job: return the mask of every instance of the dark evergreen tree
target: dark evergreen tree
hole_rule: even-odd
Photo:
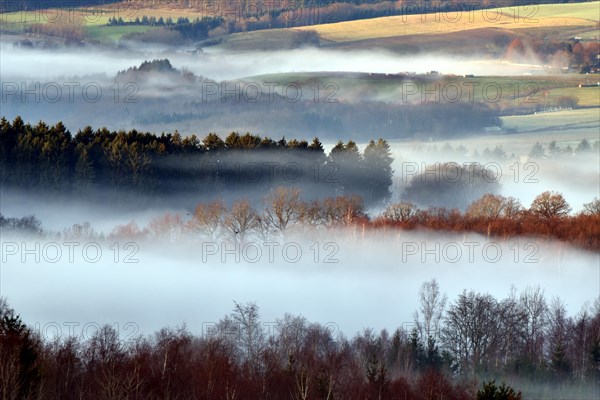
[[[393,159],[391,155],[389,144],[384,140],[380,138],[376,143],[372,139],[364,151],[363,162],[363,166],[364,174],[367,185],[365,199],[365,203],[381,205],[389,200],[391,195],[390,188],[392,184],[393,173],[392,166]]]
[[[504,382],[499,386],[495,384],[495,381],[488,382],[484,382],[482,388],[477,393],[477,400],[521,400],[522,396],[521,392],[515,392],[514,389],[509,386],[507,386]]]
[[[20,399],[37,398],[41,381],[40,354],[41,350],[39,341],[34,334],[23,322],[18,314],[9,306],[4,298],[0,298],[0,361],[3,372],[3,378],[2,386],[6,385],[4,395],[8,395],[8,398],[16,398]],[[15,396],[11,397],[13,392]],[[10,373],[11,369],[14,373]]]

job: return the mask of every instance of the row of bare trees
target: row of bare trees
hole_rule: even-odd
[[[242,243],[249,240],[282,238],[289,232],[349,227],[372,231],[405,230],[426,230],[460,232],[476,232],[491,238],[506,239],[521,236],[531,236],[564,241],[581,248],[596,251],[600,250],[600,198],[584,204],[584,210],[573,216],[570,206],[560,193],[545,192],[536,197],[529,208],[525,208],[516,198],[486,194],[471,204],[463,214],[456,209],[432,208],[423,210],[408,202],[401,202],[390,205],[379,215],[371,219],[366,215],[364,205],[358,196],[341,196],[309,201],[303,201],[300,190],[278,187],[264,197],[263,212],[256,208],[246,199],[237,200],[228,208],[223,201],[199,203],[187,219],[178,214],[168,213],[154,218],[142,229],[134,222],[116,226],[107,237],[111,239],[152,239],[176,241],[184,238],[194,240],[224,240]],[[17,218],[0,215],[0,228],[7,233],[14,232],[31,235],[54,235],[43,231],[40,221],[33,216]],[[86,240],[103,239],[104,235],[96,232],[89,222],[73,224],[60,234],[63,238]]]
[[[401,229],[408,230],[428,230],[462,232],[476,232],[490,237],[505,239],[520,236],[530,236],[561,240],[582,248],[595,251],[600,250],[600,198],[585,204],[583,212],[573,215],[571,207],[560,193],[546,191],[535,198],[529,208],[525,208],[516,198],[487,194],[470,204],[464,214],[455,209],[431,208],[423,210],[408,202],[395,203],[389,206],[379,215],[371,219],[366,215],[364,205],[358,196],[341,196],[310,201],[303,200],[299,190],[280,187],[273,190],[265,196],[262,212],[245,199],[235,201],[229,208],[221,201],[199,203],[186,220],[179,214],[166,214],[155,218],[143,229],[133,222],[115,227],[108,237],[118,239],[157,239],[175,241],[184,238],[195,240],[229,240],[235,242],[243,242],[248,240],[280,238],[291,232],[347,227],[359,227],[363,230],[380,231]],[[74,225],[63,232],[64,237],[79,239],[92,239],[100,237],[88,223]]]
[[[177,241],[185,238],[194,241],[224,240],[240,243],[250,240],[278,239],[292,233],[348,227],[357,230],[379,232],[394,230],[425,230],[459,232],[476,232],[491,238],[506,240],[513,237],[525,236],[560,240],[581,248],[594,251],[600,250],[600,198],[585,204],[583,211],[573,215],[571,207],[560,193],[544,192],[536,197],[529,208],[525,208],[517,199],[500,195],[486,194],[471,204],[464,213],[454,209],[434,208],[420,209],[412,203],[404,202],[392,204],[374,218],[369,218],[359,196],[341,196],[309,201],[302,200],[300,190],[278,187],[265,195],[262,212],[245,199],[234,201],[230,207],[221,201],[199,203],[186,219],[182,215],[169,213],[153,218],[146,227],[140,228],[134,221],[116,226],[108,236],[109,239],[141,239]],[[0,214],[0,228],[8,233],[13,232],[31,235],[55,235],[43,230],[40,221],[33,216],[19,218],[5,217]],[[82,222],[67,228],[60,234],[63,238],[85,240],[103,239],[106,235],[96,232],[89,222]]]
[[[371,225],[376,228],[395,229],[424,229],[461,232],[477,232],[487,236],[505,239],[517,236],[531,236],[557,239],[585,249],[597,251],[600,249],[600,199],[596,198],[583,205],[583,210],[573,216],[571,207],[562,194],[556,192],[546,191],[537,196],[527,209],[516,198],[491,194],[486,194],[469,205],[464,214],[455,209],[431,208],[423,211],[410,202],[402,202],[390,205],[380,216],[372,220]]]
[[[571,144],[561,146],[555,139],[547,143],[534,142],[527,156],[531,159],[536,159],[568,157],[578,156],[597,153],[600,148],[600,140],[591,141],[584,137],[574,148]],[[483,150],[476,148],[468,148],[463,143],[454,148],[450,143],[444,143],[444,146],[430,145],[423,146],[418,150],[425,150],[429,153],[433,152],[446,157],[450,156],[462,159],[469,156],[476,160],[480,159],[482,154],[486,160],[491,159],[497,161],[510,159],[517,160],[519,156],[515,153],[507,154],[502,146],[498,145],[492,149],[486,146]]]
[[[440,353],[453,370],[469,374],[484,374],[500,370],[524,377],[559,380],[572,379],[583,383],[588,379],[597,385],[600,374],[600,298],[596,298],[593,308],[587,302],[576,316],[568,316],[565,303],[557,297],[548,302],[541,287],[529,287],[519,293],[513,287],[506,298],[499,300],[490,295],[471,291],[460,294],[454,303],[448,304],[446,296],[441,294],[437,282],[433,280],[422,285],[420,292],[420,313],[415,313],[416,335],[421,341],[425,354],[438,351],[436,345],[440,344]],[[431,354],[423,359],[431,364]]]
[[[144,237],[160,239],[176,240],[184,236],[204,240],[213,240],[222,239],[240,242],[253,238],[263,239],[280,237],[293,230],[303,228],[317,228],[349,225],[359,220],[367,221],[362,200],[357,196],[340,196],[321,200],[303,201],[299,190],[278,187],[264,197],[264,211],[259,211],[246,199],[236,201],[228,208],[225,203],[219,200],[207,203],[199,203],[186,221],[178,214],[167,214],[152,219],[146,228],[141,229],[133,222],[126,225],[116,226],[110,236],[119,238]],[[72,228],[64,233],[70,236]]]
[[[261,321],[258,305],[234,303],[232,313],[194,334],[200,327],[164,328],[150,336],[122,338],[114,326],[106,325],[84,335],[47,338],[26,326],[4,300],[0,301],[0,396],[3,400],[50,399],[298,399],[474,399],[478,382],[489,378],[520,382],[552,383],[546,389],[559,391],[568,386],[580,398],[588,397],[600,377],[600,301],[585,307],[576,315],[570,317],[560,299],[547,300],[542,289],[529,287],[519,293],[513,288],[505,299],[497,299],[489,294],[463,291],[452,303],[441,292],[437,281],[423,283],[419,292],[419,307],[414,323],[395,330],[391,336],[385,329],[377,334],[369,328],[349,339],[330,324],[309,323],[304,317],[287,314],[273,323]],[[539,386],[536,391],[524,394],[545,397]]]

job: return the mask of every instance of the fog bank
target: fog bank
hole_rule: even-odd
[[[364,234],[359,230],[323,232],[312,240],[289,237],[270,244],[259,240],[243,246],[220,241],[191,244],[149,241],[141,242],[78,242],[72,250],[60,240],[35,242],[2,236],[4,258],[1,273],[1,295],[6,296],[28,325],[78,322],[82,326],[88,323],[135,324],[140,333],[148,334],[165,326],[187,325],[192,332],[201,333],[206,324],[215,323],[231,311],[234,300],[240,302],[255,301],[261,307],[262,322],[274,322],[286,313],[301,314],[309,320],[333,326],[348,337],[366,327],[391,330],[412,324],[414,311],[418,308],[418,290],[422,282],[435,278],[452,302],[464,289],[493,294],[496,298],[505,298],[513,285],[519,290],[538,285],[544,288],[547,300],[557,296],[565,301],[569,314],[576,314],[586,301],[591,303],[600,292],[599,255],[578,251],[565,244],[547,243],[521,238],[504,242],[491,242],[477,235],[448,235],[408,232]]]

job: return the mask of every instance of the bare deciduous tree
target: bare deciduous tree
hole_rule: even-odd
[[[166,239],[172,242],[179,240],[183,232],[184,225],[180,215],[167,213],[167,214],[152,219],[147,228],[151,237],[155,238]]]
[[[362,200],[359,196],[336,196],[338,197],[324,199],[321,204],[321,219],[325,225],[346,225],[350,224],[358,218],[364,216],[364,206]]]
[[[63,230],[63,237],[68,239],[91,240],[98,239],[99,235],[91,226],[90,222],[84,222],[80,224],[73,224],[70,228]]]
[[[591,359],[590,354],[590,350],[593,338],[591,334],[590,336],[592,316],[587,302],[577,315],[572,318],[569,336],[571,339],[568,354],[572,361],[573,371],[576,377],[582,382],[585,378],[585,374],[589,369]]]
[[[442,340],[447,351],[452,355],[460,371],[473,373],[486,364],[489,359],[493,357],[493,353],[497,346],[500,334],[499,330],[498,309],[497,301],[492,296],[471,292],[464,291],[455,303],[450,306],[446,314],[445,325],[442,331]]]
[[[12,349],[9,348],[0,350],[0,395],[3,400],[19,400],[19,394],[22,390],[19,375],[19,355],[17,349]]]
[[[114,227],[109,236],[109,239],[138,239],[144,237],[144,231],[140,229],[138,225],[133,221],[132,221],[124,225],[118,225]]]
[[[512,218],[516,217],[522,208],[520,202],[516,199],[512,197],[505,197],[500,195],[486,194],[471,204],[466,211],[466,216],[473,218],[489,219],[506,218]]]
[[[300,191],[297,189],[290,189],[282,187],[278,187],[268,194],[265,199],[266,205],[266,217],[271,226],[280,232],[285,232],[288,227],[301,219],[302,203],[300,199]]]
[[[447,296],[440,293],[439,286],[436,280],[432,279],[431,281],[425,282],[421,285],[419,292],[420,311],[415,312],[415,321],[420,332],[422,340],[427,341],[429,338],[438,339],[440,334],[440,324],[447,301]]]
[[[547,335],[548,341],[547,345],[548,357],[550,361],[550,367],[556,376],[563,378],[570,374],[572,368],[571,361],[568,357],[567,353],[568,349],[569,334],[571,330],[572,321],[567,316],[566,308],[563,302],[559,298],[554,298],[549,309],[549,319],[547,329]]]
[[[600,199],[598,198],[594,198],[591,202],[587,203],[584,204],[584,213],[591,215],[600,215]]]
[[[257,219],[257,214],[250,204],[250,203],[247,199],[237,201],[233,204],[229,213],[224,219],[224,225],[235,241],[244,242],[247,234],[251,231],[255,229],[258,222]]]
[[[498,315],[500,326],[501,335],[496,356],[495,365],[507,365],[522,357],[521,351],[524,347],[524,342],[526,334],[527,320],[527,315],[519,300],[516,293],[516,289],[512,287],[508,297],[498,304]]]
[[[186,224],[186,228],[191,231],[200,234],[204,238],[213,240],[218,238],[221,233],[220,231],[223,225],[223,221],[227,210],[222,201],[218,200],[210,203],[199,203],[195,209],[191,220]]]
[[[259,309],[256,303],[251,302],[244,305],[234,302],[234,309],[231,316],[238,330],[239,336],[237,341],[244,355],[244,359],[249,363],[251,369],[256,372],[260,369],[259,364],[260,354],[265,343],[265,339],[263,327],[260,321]]]
[[[530,207],[530,210],[533,214],[547,219],[565,216],[571,211],[571,208],[562,195],[562,194],[554,192],[546,191],[537,196],[533,201]]]
[[[526,324],[525,343],[525,351],[530,362],[535,365],[540,365],[543,361],[544,333],[547,322],[547,312],[548,308],[545,299],[543,290],[538,286],[536,287],[529,287],[522,292],[520,296],[520,304],[527,316]]]
[[[387,220],[393,222],[405,222],[410,220],[416,216],[418,209],[414,204],[407,202],[400,202],[389,206],[384,210],[383,217]]]

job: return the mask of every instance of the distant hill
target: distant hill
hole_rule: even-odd
[[[78,0],[75,2],[71,0],[3,0],[0,4],[0,12],[15,12],[32,10],[43,9],[66,8],[76,8],[92,6],[105,5],[119,3],[119,1],[111,0]]]
[[[459,0],[444,2],[436,2],[424,0],[408,0],[400,2],[385,0],[301,0],[293,2],[265,2],[261,0],[249,0],[242,2],[235,0],[189,0],[177,2],[170,0],[129,0],[125,1],[105,0],[3,0],[0,4],[0,13],[42,9],[71,8],[75,9],[93,6],[101,6],[121,3],[128,9],[158,8],[171,9],[200,9],[213,10],[223,17],[235,13],[233,20],[250,22],[259,19],[264,20],[267,15],[270,25],[274,22],[272,18],[277,16],[286,26],[271,26],[272,27],[285,27],[370,18],[388,15],[399,15],[454,11],[458,10],[518,6],[533,4],[543,4],[556,3],[556,0],[514,0],[486,1],[476,5],[470,0]],[[559,3],[578,3],[586,0],[563,0]],[[311,9],[312,13],[297,11]]]
[[[520,63],[546,64],[556,69],[568,67],[581,72],[595,72],[600,66],[596,57],[598,53],[598,25],[600,18],[600,1],[574,4],[545,4],[534,7],[510,7],[476,11],[468,13],[460,12],[382,17],[351,21],[232,34],[224,37],[217,46],[238,51],[283,49],[293,47],[302,32],[311,34],[311,40],[318,43],[318,47],[353,50],[386,49],[398,54],[446,54],[477,55]]]

